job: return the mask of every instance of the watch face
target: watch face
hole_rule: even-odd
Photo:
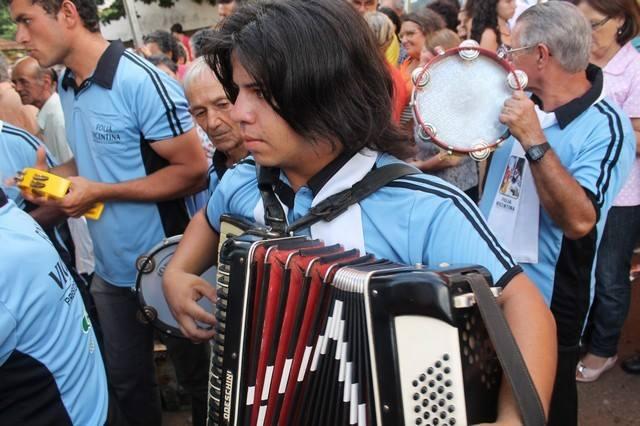
[[[543,153],[544,151],[538,146],[533,146],[530,152],[531,157],[535,160],[538,160]]]
[[[545,144],[535,145],[531,147],[527,150],[526,154],[530,161],[536,161],[542,158],[548,149],[549,147],[548,143],[543,143]]]

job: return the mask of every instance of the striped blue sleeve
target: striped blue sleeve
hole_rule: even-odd
[[[617,193],[623,184],[635,158],[635,137],[629,121],[623,114],[608,101],[602,101],[595,104],[595,108],[606,118],[606,126],[598,127],[584,135],[586,139],[579,154],[567,167],[570,174],[577,180],[580,185],[591,193],[594,204],[598,212],[604,208],[608,209]]]
[[[193,120],[188,109],[188,104],[182,88],[179,83],[160,71],[148,62],[132,53],[126,51],[125,55],[134,62],[145,76],[140,82],[140,86],[136,88],[136,99],[134,111],[137,115],[138,123],[145,140],[150,141],[160,141],[176,137],[185,133],[193,128]]]
[[[418,199],[411,214],[410,235],[419,237],[410,239],[411,243],[420,242],[423,262],[429,267],[436,268],[443,264],[454,265],[480,265],[489,270],[495,283],[506,285],[511,278],[521,270],[508,252],[499,242],[489,228],[476,205],[462,192],[443,181],[418,177],[408,177],[405,182],[435,196],[431,199],[423,198]],[[433,198],[439,201],[434,204]]]
[[[220,226],[220,216],[223,214],[230,214],[248,221],[253,222],[254,220],[253,211],[260,198],[259,192],[257,189],[255,164],[252,159],[246,159],[237,164],[226,172],[215,189],[206,207],[206,216],[209,224],[215,232],[219,232]]]

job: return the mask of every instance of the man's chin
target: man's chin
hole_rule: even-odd
[[[220,142],[222,143],[218,143],[214,144],[215,148],[220,151],[225,153],[233,150],[238,148],[242,146],[242,143],[230,142]]]

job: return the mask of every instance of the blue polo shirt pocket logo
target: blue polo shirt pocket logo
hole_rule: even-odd
[[[101,145],[107,145],[120,144],[122,141],[122,137],[118,129],[114,129],[113,125],[111,123],[107,123],[95,122],[92,129],[92,136],[94,143]]]

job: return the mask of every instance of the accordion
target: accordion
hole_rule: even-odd
[[[462,425],[495,420],[502,371],[469,284],[471,278],[491,283],[491,275],[481,267],[434,270],[412,267],[361,255],[357,250],[344,250],[340,245],[324,246],[322,242],[304,237],[273,238],[260,232],[249,232],[227,239],[220,247],[217,281],[216,335],[213,339],[209,390],[208,425],[313,425],[368,424]],[[491,288],[495,296],[500,289]]]

